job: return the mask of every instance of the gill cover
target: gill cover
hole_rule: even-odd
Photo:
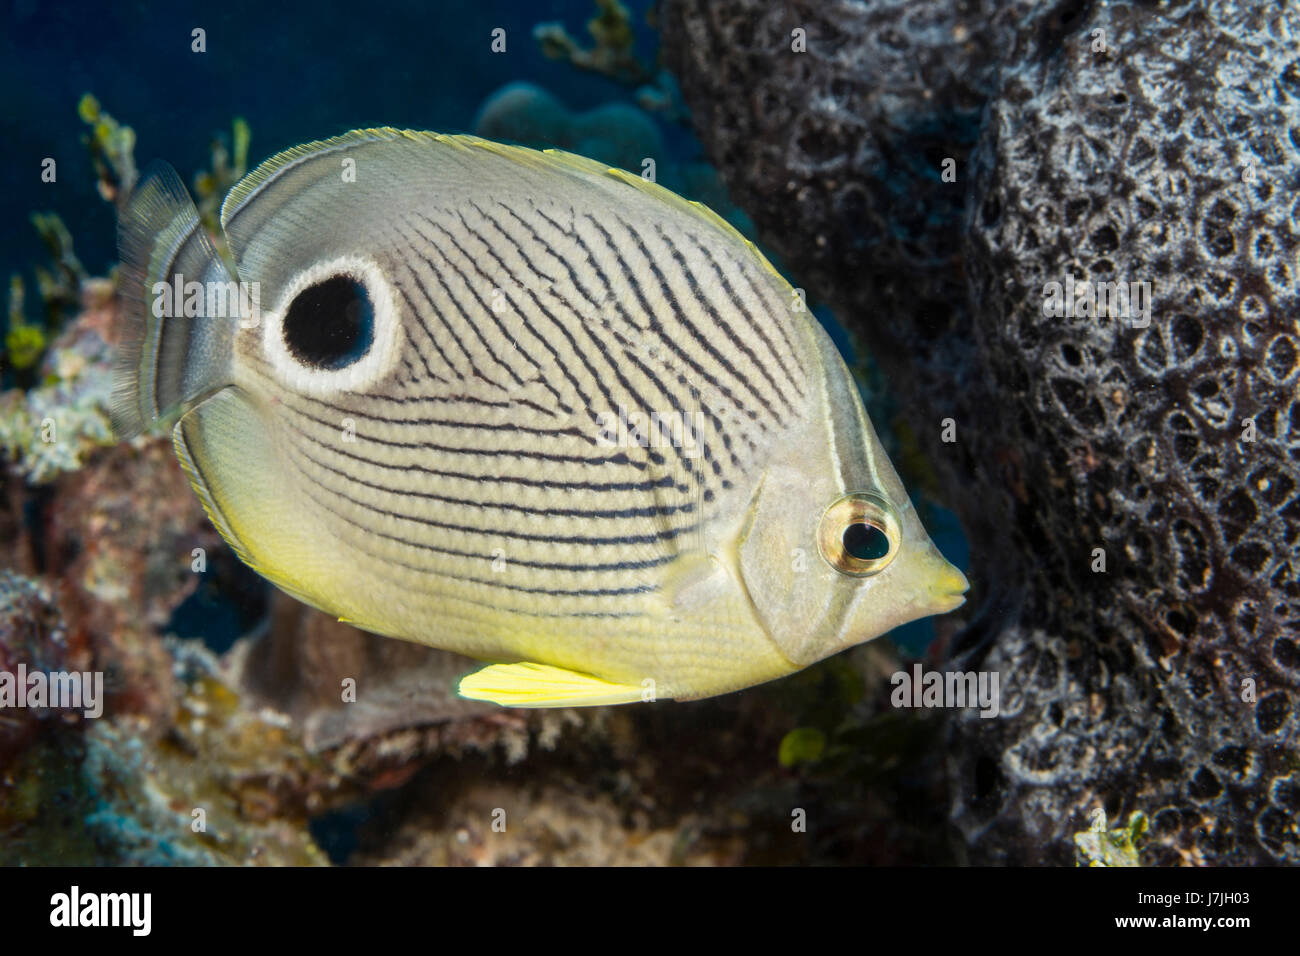
[[[113,426],[120,437],[129,438],[195,405],[231,382],[231,362],[234,338],[240,323],[238,306],[232,307],[231,294],[238,302],[239,286],[234,270],[224,263],[201,223],[197,209],[174,169],[163,162],[152,165],[133,191],[119,217],[118,242],[121,267],[119,282],[122,321],[111,405]]]

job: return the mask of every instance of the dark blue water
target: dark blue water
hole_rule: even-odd
[[[0,193],[0,265],[28,272],[43,256],[27,217],[34,209],[58,211],[72,231],[81,260],[93,274],[103,274],[115,258],[112,209],[98,198],[76,105],[83,93],[93,93],[107,112],[136,130],[138,166],[158,157],[169,161],[186,179],[209,165],[211,137],[229,129],[233,116],[243,116],[252,128],[250,167],[283,148],[365,126],[393,126],[453,132],[469,131],[482,100],[507,82],[525,79],[545,87],[573,109],[584,110],[612,100],[632,101],[631,89],[543,56],[531,34],[537,21],[563,21],[573,37],[588,42],[585,24],[595,7],[590,0],[552,0],[542,3],[459,0],[398,0],[384,3],[148,2],[87,3],[13,0],[0,13],[0,139],[5,145],[5,188]],[[652,61],[657,40],[644,19],[650,0],[630,0],[641,50]],[[49,156],[58,161],[56,184],[41,183],[41,162]],[[506,30],[506,53],[491,52],[491,30]],[[191,52],[193,29],[206,30],[206,53]],[[671,146],[683,147],[686,134],[661,123]]]

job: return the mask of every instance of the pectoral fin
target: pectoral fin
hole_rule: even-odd
[[[459,694],[466,699],[482,700],[513,707],[551,707],[608,705],[635,702],[643,699],[640,687],[610,683],[589,675],[548,665],[531,662],[491,665],[464,677],[459,683]]]
[[[665,602],[672,613],[679,614],[697,610],[722,597],[728,592],[735,589],[735,583],[723,565],[711,555],[699,551],[681,555],[667,570],[660,591]]]

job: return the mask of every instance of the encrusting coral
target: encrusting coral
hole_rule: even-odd
[[[955,661],[1005,676],[1004,716],[991,721],[960,711],[949,722],[952,813],[975,862],[1068,863],[1093,810],[1150,815],[1144,863],[1276,863],[1300,861],[1296,814],[1300,680],[1300,441],[1297,174],[1300,94],[1293,54],[1300,21],[1295,9],[1197,0],[1155,5],[1132,3],[914,3],[890,0],[828,6],[799,0],[778,7],[753,0],[666,0],[661,10],[665,60],[678,76],[699,135],[761,237],[873,352],[971,542],[976,609]],[[1055,314],[1053,289],[1116,282],[1135,292],[1127,312]]]

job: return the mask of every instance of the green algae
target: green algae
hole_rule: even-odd
[[[567,62],[580,69],[600,74],[621,83],[636,85],[649,82],[654,78],[654,72],[636,56],[634,35],[629,10],[618,0],[596,0],[597,12],[587,24],[587,29],[595,43],[592,47],[584,46],[574,39],[561,23],[540,23],[534,29],[534,35],[543,54],[550,58]]]
[[[88,148],[97,177],[99,192],[105,200],[119,206],[126,200],[138,179],[138,171],[134,162],[135,134],[133,128],[121,124],[109,114],[103,111],[98,100],[88,92],[79,100],[78,111],[81,118],[91,129],[82,138]]]
[[[826,747],[826,736],[820,729],[813,727],[801,727],[790,731],[780,742],[778,753],[778,760],[783,767],[792,768],[801,764],[814,763],[822,758]]]
[[[1109,830],[1105,829],[1105,815],[1099,811],[1099,826],[1074,834],[1074,840],[1077,866],[1101,867],[1138,867],[1142,865],[1139,854],[1139,843],[1148,831],[1149,823],[1147,816],[1140,811],[1133,811],[1125,825]]]

